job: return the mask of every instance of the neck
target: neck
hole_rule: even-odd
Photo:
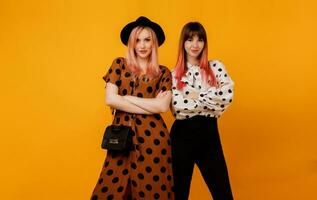
[[[187,62],[188,62],[192,65],[199,65],[199,60],[198,59],[193,57],[187,56]]]
[[[137,57],[137,61],[143,73],[147,72],[146,71],[147,66],[149,61],[148,58],[143,58]]]

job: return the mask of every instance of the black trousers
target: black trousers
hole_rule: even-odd
[[[205,181],[214,200],[233,200],[233,198],[226,164],[217,127],[217,119],[215,118],[200,116],[195,116],[188,119],[175,121],[171,129],[172,155],[172,163],[174,179],[175,200],[187,200],[189,195],[190,187],[194,165],[196,163]]]

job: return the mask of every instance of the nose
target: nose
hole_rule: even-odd
[[[193,41],[192,45],[194,48],[198,48],[198,41]]]

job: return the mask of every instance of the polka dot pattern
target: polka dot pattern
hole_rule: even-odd
[[[216,60],[211,60],[213,61],[209,61],[210,66],[216,78],[219,87],[212,87],[204,82],[201,75],[199,66],[195,65],[188,65],[188,69],[185,75],[181,80],[186,84],[185,87],[180,90],[176,90],[176,81],[174,71],[172,75],[173,79],[172,92],[172,106],[173,116],[177,119],[187,119],[197,115],[219,118],[231,103],[233,98],[233,89],[234,83],[231,79],[226,70],[224,65],[220,61]],[[194,92],[198,94],[197,98],[193,98],[189,95]]]
[[[169,133],[163,119],[159,114],[149,115],[131,114],[117,110],[113,124],[131,125],[135,133],[133,137],[133,141],[135,145],[135,150],[131,151],[128,155],[116,155],[108,153],[99,178],[90,200],[121,199],[152,199],[173,200],[174,196],[172,192],[173,180],[168,175],[172,174],[171,163],[168,161],[171,156]],[[118,95],[130,95],[137,96],[141,98],[153,98],[161,91],[171,90],[172,84],[172,79],[170,71],[165,66],[160,66],[161,74],[155,78],[149,78],[144,75],[135,80],[134,75],[127,66],[124,58],[116,58],[113,62],[107,73],[103,78],[107,82],[113,83],[118,86]]]

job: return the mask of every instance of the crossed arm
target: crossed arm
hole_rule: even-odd
[[[106,88],[106,104],[111,107],[115,109],[121,110],[126,112],[138,114],[153,114],[158,113],[165,112],[169,109],[169,105],[171,100],[171,91],[160,92],[155,98],[142,98],[133,96],[125,95],[127,96],[122,96],[118,94],[118,87],[114,84],[108,82]]]

